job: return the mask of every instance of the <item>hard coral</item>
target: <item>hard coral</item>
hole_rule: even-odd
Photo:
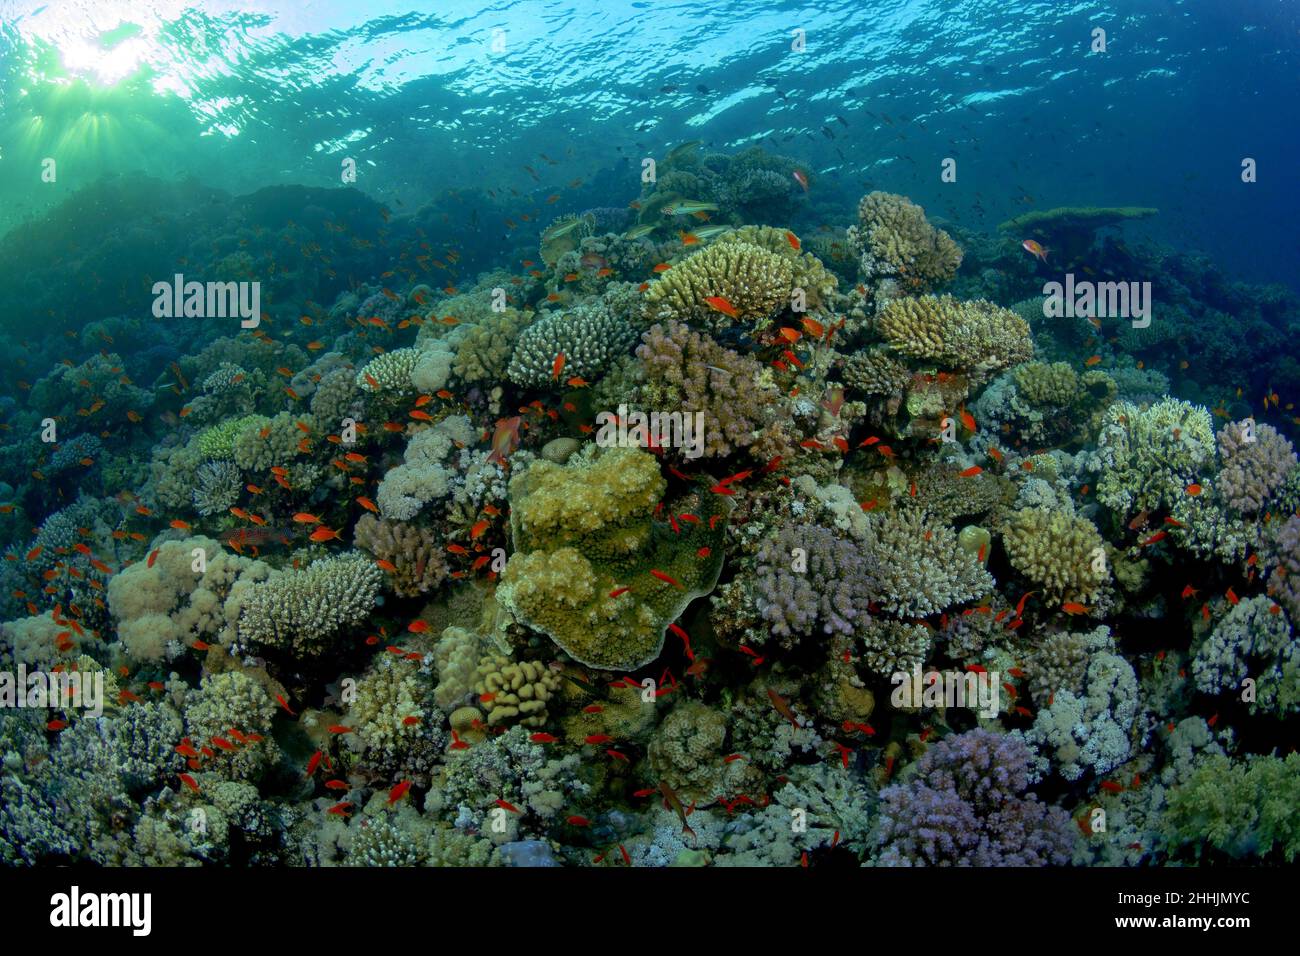
[[[1074,825],[1063,810],[1040,803],[1035,795],[1027,794],[1031,755],[1021,741],[978,728],[934,743],[918,763],[916,777],[908,783],[890,786],[881,792],[878,863],[889,866],[1038,866],[1067,863],[1074,837]]]

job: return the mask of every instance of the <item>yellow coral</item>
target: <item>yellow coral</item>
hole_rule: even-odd
[[[915,358],[931,359],[947,366],[966,370],[978,379],[1032,358],[1033,345],[1028,324],[1015,313],[984,300],[960,301],[949,295],[896,299],[887,304],[877,319],[878,329],[896,351]]]
[[[502,655],[488,655],[481,660],[477,668],[479,680],[475,689],[480,699],[487,698],[489,709],[487,720],[490,725],[517,723],[526,726],[543,726],[547,717],[546,703],[560,688],[560,678],[541,663],[534,661],[515,662]]]
[[[695,254],[659,277],[646,293],[646,315],[659,320],[673,319],[718,327],[733,321],[704,301],[711,297],[725,298],[736,310],[735,322],[760,328],[768,324],[789,301],[794,284],[794,267],[788,258],[748,242],[718,242]]]
[[[1013,514],[1004,530],[1003,543],[1012,566],[1040,588],[1048,601],[1088,603],[1111,579],[1103,540],[1095,527],[1086,519],[1059,509],[1037,507],[1023,509]]]

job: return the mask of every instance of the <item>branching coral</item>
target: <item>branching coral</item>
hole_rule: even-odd
[[[636,340],[636,330],[599,303],[575,307],[566,313],[546,315],[523,330],[516,343],[507,373],[510,380],[524,387],[540,388],[558,384],[555,369],[557,361],[561,363],[560,382],[574,377],[595,381],[616,358],[628,351]]]
[[[938,523],[919,509],[873,517],[862,540],[863,559],[872,565],[876,581],[875,599],[886,613],[902,616],[922,616],[938,613],[956,604],[979,597],[993,587],[993,580],[975,555],[958,545],[956,532],[946,525]]]
[[[442,542],[433,529],[400,522],[386,520],[367,514],[360,517],[354,529],[354,540],[358,547],[371,553],[376,559],[389,562],[396,570],[388,572],[387,582],[398,596],[408,597],[426,593],[437,588],[448,577],[449,571]]]
[[[1242,599],[1219,621],[1192,661],[1192,669],[1198,689],[1211,694],[1232,691],[1248,701],[1251,712],[1275,712],[1279,717],[1300,708],[1300,642],[1296,641],[1287,614],[1266,595],[1258,595]],[[1247,692],[1247,679],[1252,682]]]
[[[765,541],[757,554],[754,580],[755,602],[759,613],[774,635],[785,638],[826,634],[851,634],[867,618],[871,595],[877,590],[871,563],[864,560],[858,545],[829,529],[815,525],[786,527]]]
[[[451,494],[455,475],[450,463],[457,446],[470,444],[477,438],[470,420],[464,416],[451,416],[433,426],[417,432],[409,442],[404,453],[404,463],[388,470],[375,493],[377,504],[383,517],[391,521],[411,521],[430,501]]]
[[[863,196],[858,207],[858,225],[848,230],[848,243],[860,257],[860,268],[866,279],[897,276],[912,280],[917,288],[927,288],[947,282],[954,276],[962,261],[962,251],[947,233],[932,226],[927,220],[923,208],[899,195],[876,191]]]
[[[1003,543],[1012,566],[1043,591],[1045,600],[1085,604],[1094,599],[1111,578],[1103,540],[1095,527],[1087,519],[1058,508],[1032,507],[1015,511],[1008,520],[1003,532]]]
[[[641,391],[642,402],[649,410],[674,411],[692,415],[699,412],[704,414],[703,454],[722,457],[752,447],[763,460],[784,449],[788,414],[784,411],[777,388],[764,382],[761,365],[754,359],[726,349],[706,335],[700,334],[675,321],[648,329],[636,353],[644,364],[645,383]]]
[[[646,314],[660,321],[677,320],[708,328],[721,329],[734,324],[763,329],[788,304],[794,285],[794,268],[790,259],[751,243],[740,241],[714,244],[694,254],[659,277],[646,293]],[[715,297],[725,299],[736,312],[734,319],[712,306],[705,300]]]
[[[1035,795],[1026,793],[1029,784],[1031,755],[1021,741],[978,728],[935,743],[919,761],[913,781],[888,787],[881,794],[878,863],[889,866],[1036,866],[1067,863],[1074,838],[1074,825],[1063,810],[1040,803]]]
[[[374,607],[384,575],[372,560],[356,551],[314,562],[303,570],[281,570],[272,572],[268,579],[242,590],[237,588],[231,599],[239,606],[238,635],[240,640],[302,656],[317,656],[327,651],[341,632],[364,621]]]
[[[1254,514],[1262,510],[1282,487],[1298,462],[1292,444],[1272,426],[1246,421],[1229,423],[1218,434],[1217,443],[1221,466],[1218,476],[1218,488],[1227,504],[1241,513]]]
[[[1039,711],[1031,728],[1023,733],[1025,738],[1051,759],[1061,776],[1068,780],[1077,780],[1088,771],[1103,776],[1128,759],[1131,747],[1130,734],[1137,716],[1139,704],[1137,679],[1131,665],[1116,652],[1108,629],[1102,627],[1087,636],[1088,664],[1081,691],[1077,694],[1067,690],[1055,692],[1050,706]]]
[[[229,779],[254,780],[279,759],[279,749],[271,734],[271,723],[278,707],[257,681],[237,670],[205,676],[199,688],[188,702],[185,711],[186,732],[196,746],[205,746],[214,754],[204,765],[204,769],[218,772]],[[229,746],[213,745],[213,739],[219,739]],[[252,734],[262,739],[246,740]]]

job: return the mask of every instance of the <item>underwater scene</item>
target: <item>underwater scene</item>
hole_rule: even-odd
[[[1283,867],[1300,854],[1300,408],[1300,192],[1296,178],[1300,6],[1287,2],[694,1],[0,0],[0,861],[7,867],[970,867]]]

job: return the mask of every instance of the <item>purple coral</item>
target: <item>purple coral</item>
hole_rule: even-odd
[[[688,413],[703,412],[705,427],[704,450],[706,455],[728,456],[737,450],[752,449],[757,457],[788,453],[787,442],[780,426],[787,415],[776,389],[757,384],[763,367],[753,358],[728,350],[706,335],[695,332],[682,323],[671,321],[649,328],[636,352],[645,364],[647,384],[645,391],[646,402],[655,409]]]
[[[979,728],[936,742],[918,762],[916,778],[905,784],[890,786],[881,792],[881,818],[876,837],[883,848],[877,862],[889,866],[1036,866],[1068,863],[1075,835],[1070,816],[1062,809],[1041,804],[1035,795],[1027,794],[1031,754],[1023,741]]]
[[[815,525],[785,528],[764,543],[757,556],[755,585],[758,609],[775,634],[783,637],[812,635],[817,629],[827,634],[852,634],[856,623],[866,620],[874,582],[857,545],[838,536],[830,529]]]
[[[1298,460],[1290,442],[1269,425],[1243,421],[1227,424],[1216,437],[1222,465],[1219,475],[1219,488],[1225,500],[1233,508],[1244,513],[1257,513],[1282,486]],[[1246,440],[1253,428],[1253,440]]]
[[[1292,621],[1300,620],[1300,516],[1292,515],[1286,522],[1280,525],[1275,521],[1272,542],[1272,568],[1270,572],[1270,590],[1277,602],[1285,608]]]

